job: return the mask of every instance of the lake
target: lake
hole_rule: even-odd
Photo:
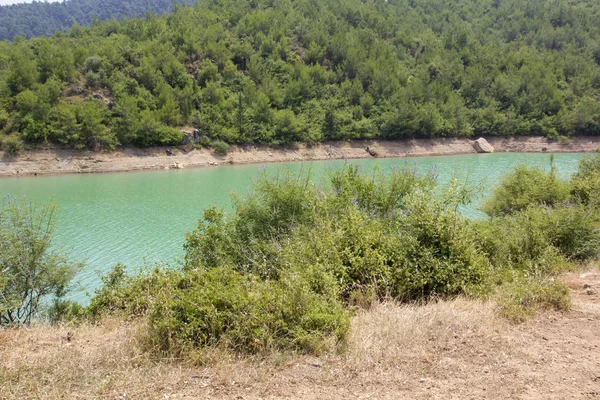
[[[59,211],[56,221],[55,245],[69,251],[71,258],[86,261],[86,268],[75,278],[79,285],[71,297],[83,303],[87,302],[86,292],[92,292],[100,283],[98,272],[106,272],[119,261],[132,270],[159,262],[171,262],[182,255],[185,233],[194,227],[206,207],[214,205],[231,208],[230,195],[233,191],[244,195],[250,187],[252,180],[265,170],[270,174],[285,168],[295,170],[310,169],[317,179],[331,169],[340,168],[344,160],[255,165],[223,166],[212,168],[123,173],[9,178],[0,178],[0,195],[25,196],[30,200],[56,202]],[[517,164],[537,165],[549,169],[551,157],[547,154],[502,153],[391,159],[348,160],[364,169],[371,169],[376,165],[383,171],[407,163],[424,172],[435,166],[441,183],[447,182],[454,176],[472,183],[485,182],[484,187],[490,187]],[[582,154],[555,154],[554,163],[561,176],[567,177],[575,171]],[[478,217],[477,202],[463,211],[467,216]]]

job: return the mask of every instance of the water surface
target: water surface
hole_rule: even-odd
[[[231,208],[230,196],[231,192],[246,193],[254,179],[265,169],[269,174],[285,168],[297,170],[310,168],[316,177],[323,176],[329,169],[342,167],[344,160],[258,165],[224,166],[209,168],[123,173],[7,178],[0,179],[0,195],[26,196],[31,200],[45,201],[52,199],[59,208],[54,244],[70,251],[72,259],[85,260],[87,266],[77,277],[80,287],[75,291],[74,298],[86,303],[85,291],[92,292],[99,284],[98,271],[106,272],[119,261],[134,270],[143,265],[164,261],[169,262],[182,255],[186,231],[193,229],[204,208],[213,205]],[[374,159],[348,161],[368,170],[376,165],[384,172],[408,162],[424,173],[435,165],[441,183],[447,182],[452,176],[474,183],[485,182],[484,187],[489,187],[519,163],[549,168],[550,156],[545,154],[502,153],[392,159]],[[582,154],[556,154],[553,161],[561,176],[567,177],[575,171]],[[474,217],[478,215],[477,202],[464,211],[468,215]]]

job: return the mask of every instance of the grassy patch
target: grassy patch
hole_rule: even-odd
[[[500,289],[496,297],[496,301],[498,302],[500,315],[513,322],[522,322],[533,315],[539,310],[549,310],[564,311],[570,309],[571,304],[569,288],[559,280],[554,278],[544,278],[536,277],[520,276],[515,278],[512,282],[504,284]]]

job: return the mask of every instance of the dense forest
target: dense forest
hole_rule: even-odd
[[[144,18],[96,23],[88,28],[76,25],[51,37],[0,43],[0,137],[8,150],[17,151],[23,143],[51,143],[75,147],[110,148],[121,145],[147,146],[182,143],[182,127],[196,127],[202,146],[218,143],[265,143],[273,145],[330,140],[429,137],[468,137],[476,135],[544,135],[555,138],[577,134],[600,135],[600,2],[589,0],[420,0],[207,0],[189,7],[175,5],[172,15],[147,14]]]
[[[89,26],[94,22],[108,20],[112,18],[132,17],[145,15],[148,11],[160,14],[172,11],[173,0],[64,0],[60,2],[51,3],[35,1],[31,3],[23,3],[0,7],[0,40],[12,40],[19,35],[26,38],[51,35],[58,31],[68,30],[74,24]],[[194,0],[180,0],[179,4],[192,4]]]

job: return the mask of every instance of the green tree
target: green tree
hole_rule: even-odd
[[[65,255],[51,249],[51,243],[55,228],[55,204],[41,205],[7,197],[0,204],[0,325],[28,325],[39,313],[45,298],[54,296],[60,298],[67,293],[69,283],[81,265],[68,260]]]

